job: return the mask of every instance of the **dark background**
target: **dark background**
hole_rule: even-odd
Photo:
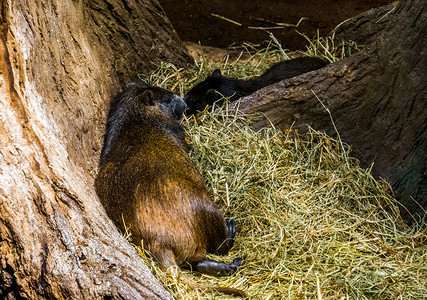
[[[388,4],[391,0],[320,0],[298,1],[256,0],[239,1],[235,0],[206,0],[194,1],[184,0],[180,1],[172,0],[159,0],[172,24],[183,41],[199,42],[203,45],[224,48],[234,44],[239,45],[245,42],[259,44],[269,39],[268,33],[263,30],[251,29],[247,27],[269,27],[280,26],[273,23],[280,23],[297,24],[302,16],[310,19],[303,20],[298,27],[286,27],[282,29],[270,29],[276,38],[281,41],[283,48],[290,50],[304,49],[308,42],[294,30],[296,29],[311,38],[315,37],[318,29],[321,36],[325,36],[340,23],[345,20],[370,9]],[[216,14],[243,24],[239,26],[211,15]]]

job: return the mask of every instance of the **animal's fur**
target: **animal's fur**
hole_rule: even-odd
[[[124,224],[129,227],[134,241],[142,239],[146,248],[165,269],[172,266],[191,267],[201,272],[219,275],[227,275],[235,271],[242,260],[238,258],[230,264],[209,260],[205,257],[205,253],[226,254],[234,243],[235,223],[231,220],[225,221],[222,214],[212,201],[205,185],[202,177],[188,155],[183,129],[179,122],[186,105],[180,97],[160,88],[138,84],[130,84],[127,89],[113,99],[108,116],[103,148],[101,152],[100,170],[95,182],[96,190],[107,213],[119,228],[124,231]]]
[[[196,85],[183,97],[188,107],[186,114],[190,115],[203,110],[207,105],[211,105],[216,102],[221,105],[225,96],[231,100],[236,100],[242,97],[247,96],[262,88],[282,80],[300,75],[307,72],[321,68],[327,64],[324,61],[315,57],[303,57],[281,62],[274,65],[262,75],[253,79],[245,80],[226,77],[222,76],[220,70],[216,69],[210,77]]]

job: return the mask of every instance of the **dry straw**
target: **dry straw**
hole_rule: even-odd
[[[244,264],[236,274],[226,278],[219,278],[183,271],[179,279],[172,277],[169,272],[162,270],[137,247],[144,260],[158,278],[176,299],[229,299],[230,297],[187,287],[186,281],[210,285],[217,285],[243,289],[254,299],[427,299],[427,262],[426,233],[424,224],[416,224],[410,227],[404,224],[399,214],[399,205],[393,197],[387,182],[374,180],[369,169],[360,168],[356,159],[351,158],[351,148],[313,129],[301,136],[291,129],[284,132],[269,127],[255,133],[250,126],[250,119],[236,111],[232,112],[225,107],[216,110],[209,109],[195,117],[185,118],[183,122],[187,131],[188,141],[192,148],[191,155],[203,175],[215,201],[224,213],[235,219],[237,226],[236,243],[227,257],[213,257],[221,261],[229,262],[236,257],[244,257]],[[266,50],[257,51],[248,61],[225,61],[223,65],[216,65],[205,59],[199,60],[193,70],[180,70],[171,65],[163,64],[149,79],[152,83],[182,94],[216,68],[220,67],[226,75],[244,78],[260,74],[270,65],[280,59],[280,53],[271,42]]]

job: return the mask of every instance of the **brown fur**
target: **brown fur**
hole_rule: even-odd
[[[185,104],[181,98],[163,89],[131,83],[126,90],[113,99],[108,117],[103,149],[101,153],[100,170],[95,182],[96,190],[107,213],[119,228],[124,232],[124,223],[129,227],[134,241],[142,239],[145,247],[165,269],[172,266],[191,267],[201,272],[220,275],[227,275],[235,271],[241,262],[237,258],[231,265],[206,259],[205,253],[226,254],[233,244],[234,230],[234,222],[225,221],[223,215],[211,200],[202,177],[188,155],[183,130],[178,120],[185,109]]]

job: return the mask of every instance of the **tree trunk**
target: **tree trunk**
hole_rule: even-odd
[[[262,112],[264,117],[253,126],[258,128],[272,124],[278,128],[286,129],[290,127],[303,131],[309,126],[335,137],[338,132],[342,141],[351,145],[355,155],[364,167],[373,166],[372,172],[377,177],[389,180],[395,192],[397,198],[406,208],[401,210],[406,219],[415,214],[423,216],[427,207],[427,103],[426,94],[427,78],[426,74],[427,16],[427,8],[423,0],[399,1],[399,6],[389,9],[388,13],[372,11],[347,23],[351,24],[339,33],[342,38],[347,34],[355,40],[372,41],[364,49],[352,57],[332,64],[320,70],[308,73],[295,78],[286,80],[263,89],[242,100],[240,107],[245,112]],[[372,28],[379,30],[373,33]]]
[[[83,0],[69,1],[1,0],[0,45],[0,286],[0,299],[94,299],[108,297],[127,299],[171,298],[146,267],[135,251],[120,234],[106,215],[94,192],[91,170],[96,169],[103,136],[105,118],[110,97],[140,73],[151,71],[159,61],[165,60],[184,67],[190,60],[157,1],[139,0]]]

